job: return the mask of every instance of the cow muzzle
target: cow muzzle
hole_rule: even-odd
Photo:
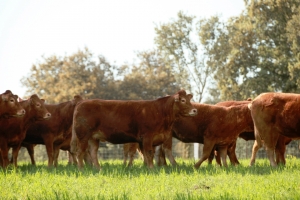
[[[189,116],[196,116],[198,113],[197,109],[193,109],[189,112]]]
[[[48,114],[47,112],[43,118],[46,119],[46,120],[51,118],[51,113],[48,112]]]

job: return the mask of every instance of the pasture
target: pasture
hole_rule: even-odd
[[[194,160],[189,160],[177,159],[179,167],[156,167],[152,170],[148,170],[147,167],[144,167],[141,160],[135,160],[134,166],[130,168],[124,167],[121,160],[111,160],[101,161],[102,171],[97,171],[87,166],[82,172],[74,166],[70,166],[65,162],[61,162],[57,168],[48,169],[46,163],[38,162],[36,167],[32,166],[26,162],[20,162],[17,169],[10,167],[8,169],[0,171],[0,199],[114,199],[131,199],[135,200],[148,199],[236,199],[300,199],[300,160],[291,156],[287,156],[287,162],[286,166],[280,166],[276,168],[271,168],[268,159],[258,159],[255,166],[249,167],[249,159],[240,159],[241,165],[236,167],[230,166],[227,168],[219,167],[214,164],[210,166],[205,161],[198,171],[193,168]]]

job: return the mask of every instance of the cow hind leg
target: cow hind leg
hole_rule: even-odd
[[[214,142],[210,141],[208,141],[206,140],[208,139],[204,140],[203,152],[202,156],[198,162],[194,164],[194,168],[198,169],[205,160],[210,156],[211,152],[212,151],[214,146]]]
[[[98,160],[98,156],[97,154],[99,147],[99,142],[101,141],[94,139],[90,139],[88,143],[89,143],[89,150],[91,157],[94,168],[98,169],[99,171],[101,168]]]
[[[222,147],[224,146],[220,147],[219,146],[219,151],[222,162],[224,167],[228,167],[226,159],[227,157],[227,146]]]

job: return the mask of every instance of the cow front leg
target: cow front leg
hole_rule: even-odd
[[[3,168],[7,168],[7,167],[9,164],[8,153],[8,149],[7,144],[3,144],[2,146],[1,144],[1,150],[2,162],[2,166]]]
[[[12,148],[12,154],[14,167],[17,168],[17,160],[19,151],[21,147],[21,144],[19,144],[19,145]]]
[[[31,160],[32,165],[34,165],[35,167],[36,163],[34,157],[34,150],[35,144],[29,144],[25,146],[27,147],[26,148]]]

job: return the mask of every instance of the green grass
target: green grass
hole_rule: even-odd
[[[231,166],[227,168],[219,167],[214,164],[210,166],[205,163],[196,171],[193,167],[194,161],[177,159],[179,167],[156,167],[152,171],[143,166],[142,162],[137,160],[132,168],[127,168],[122,165],[122,161],[101,161],[102,171],[97,171],[87,167],[84,171],[79,171],[75,166],[69,166],[65,163],[61,163],[57,168],[48,169],[44,163],[39,163],[34,167],[22,161],[17,169],[9,168],[6,170],[0,170],[0,199],[93,199],[135,199],[139,200],[144,199],[196,199],[300,199],[300,160],[293,157],[288,157],[286,166],[280,166],[276,168],[271,168],[267,159],[257,160],[256,165],[252,167],[248,166],[250,160],[240,160],[241,165],[236,167]]]

